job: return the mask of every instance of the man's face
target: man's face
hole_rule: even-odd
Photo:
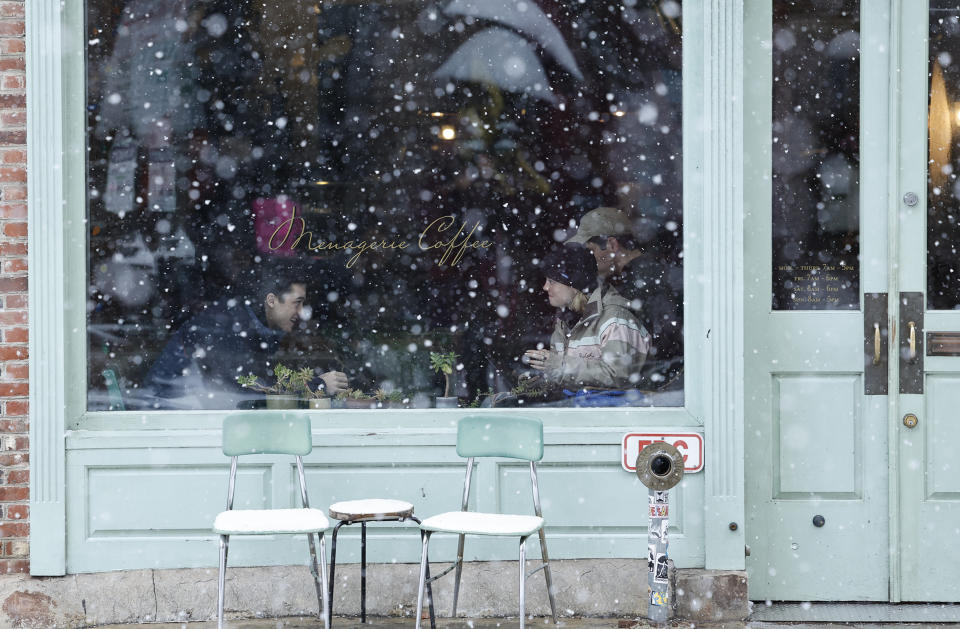
[[[305,301],[306,287],[303,283],[294,283],[289,286],[288,290],[279,297],[273,293],[269,293],[265,300],[265,306],[267,323],[269,328],[282,330],[289,333],[294,329],[300,320]]]
[[[598,271],[599,276],[603,278],[607,277],[616,270],[616,266],[615,262],[616,256],[616,251],[612,248],[608,248],[611,239],[606,239],[607,246],[603,247],[593,242],[589,242],[585,243],[587,248],[593,255],[597,263]]]

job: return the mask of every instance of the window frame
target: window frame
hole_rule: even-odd
[[[65,516],[66,449],[70,439],[91,439],[120,432],[161,431],[189,446],[192,431],[218,431],[226,411],[87,411],[87,367],[86,292],[88,279],[86,221],[85,4],[51,0],[26,0],[27,20],[28,131],[30,216],[31,502],[32,574],[64,574],[65,562]],[[519,413],[546,419],[549,445],[552,431],[571,444],[591,433],[681,428],[706,434],[705,500],[724,521],[737,521],[743,514],[743,211],[743,110],[743,0],[687,3],[683,10],[683,113],[684,355],[685,402],[683,407],[634,407],[610,409],[522,409]],[[387,435],[448,425],[467,410],[304,410],[324,417],[323,432],[348,438],[372,431]],[[733,569],[743,565],[743,534],[723,530],[724,538],[706,532],[707,564]],[[500,409],[476,409],[483,413],[498,413]]]

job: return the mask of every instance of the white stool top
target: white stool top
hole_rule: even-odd
[[[343,521],[375,521],[396,520],[408,518],[413,514],[414,508],[412,504],[405,501],[390,499],[359,499],[361,500],[344,501],[333,504],[329,508],[329,517]]]
[[[215,533],[228,535],[241,534],[289,534],[322,532],[330,528],[329,521],[321,510],[309,508],[296,508],[292,509],[275,509],[255,510],[241,509],[224,511],[217,515],[213,529]]]
[[[457,511],[444,513],[424,519],[421,525],[422,530],[496,536],[527,536],[539,530],[544,524],[543,518],[536,516]]]

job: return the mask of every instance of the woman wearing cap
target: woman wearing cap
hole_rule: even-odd
[[[650,335],[629,308],[629,304],[612,286],[597,287],[597,265],[594,257],[584,246],[567,244],[545,256],[541,265],[546,278],[543,287],[551,305],[562,311],[568,309],[579,318],[571,327],[559,316],[550,341],[550,349],[526,350],[524,357],[531,367],[544,373],[545,378],[568,387],[634,388],[639,378],[639,372],[650,348]]]

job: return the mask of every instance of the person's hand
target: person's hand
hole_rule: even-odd
[[[334,395],[349,388],[349,383],[345,373],[337,371],[332,371],[323,374],[319,377],[323,380],[325,387],[325,392],[329,395]]]
[[[542,349],[537,349],[533,350],[527,350],[523,356],[523,362],[527,363],[531,368],[542,371],[545,369],[545,363],[550,354],[550,350]]]

